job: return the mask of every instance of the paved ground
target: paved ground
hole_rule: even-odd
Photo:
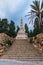
[[[1,59],[0,64],[1,65],[43,65],[43,61],[31,61],[25,62],[15,61],[11,61],[7,60],[9,61],[5,60],[7,61],[3,60],[3,62]]]

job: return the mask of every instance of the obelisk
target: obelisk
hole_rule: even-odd
[[[26,33],[25,34],[25,29],[23,25],[23,20],[21,16],[20,23],[20,30],[19,30],[17,35],[16,38],[17,39],[28,39],[28,37]]]

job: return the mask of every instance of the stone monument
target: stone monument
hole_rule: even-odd
[[[21,16],[20,23],[20,30],[19,30],[17,35],[16,38],[17,39],[28,39],[27,33],[25,33],[25,29],[23,25],[23,20]]]

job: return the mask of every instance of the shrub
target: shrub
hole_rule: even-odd
[[[9,40],[7,40],[4,42],[10,46],[12,45],[12,42]]]
[[[33,43],[33,37],[31,37],[29,43]]]
[[[37,39],[36,35],[34,38],[35,39]]]

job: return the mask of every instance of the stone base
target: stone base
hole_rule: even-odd
[[[28,39],[27,35],[23,34],[22,35],[18,35],[17,34],[16,39]]]
[[[16,37],[16,39],[22,39],[20,40],[24,39],[24,40],[29,38],[22,38]]]

